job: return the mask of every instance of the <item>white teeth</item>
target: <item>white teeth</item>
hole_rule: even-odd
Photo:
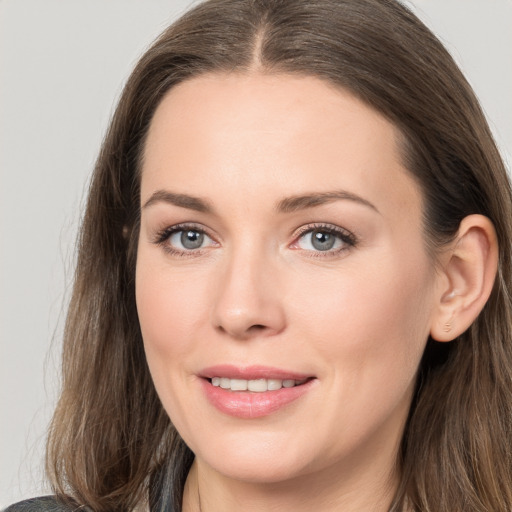
[[[211,380],[212,385],[216,387],[220,387],[227,390],[236,391],[247,391],[258,392],[273,391],[281,389],[282,387],[289,388],[305,383],[307,379],[299,380],[287,379],[283,380],[277,379],[256,379],[252,380],[238,379],[231,379],[223,377],[213,377]]]
[[[234,391],[244,391],[248,389],[248,381],[243,379],[231,379],[231,384],[230,389]]]
[[[267,383],[268,390],[272,391],[275,390],[279,390],[282,386],[282,381],[277,379],[269,379],[268,378]]]
[[[248,389],[249,391],[258,392],[263,392],[268,390],[268,387],[266,379],[259,379],[255,380],[249,380],[248,383]]]

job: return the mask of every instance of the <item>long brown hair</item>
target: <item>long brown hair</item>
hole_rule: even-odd
[[[140,161],[149,124],[161,99],[175,84],[207,72],[244,72],[255,68],[267,73],[291,73],[315,76],[350,91],[392,121],[404,136],[403,152],[407,166],[423,191],[425,236],[431,254],[454,236],[462,219],[473,212],[488,216],[495,225],[499,243],[499,269],[491,297],[472,327],[452,343],[441,345],[429,339],[420,367],[417,388],[397,462],[402,477],[390,510],[399,511],[406,505],[414,511],[472,511],[503,512],[512,510],[512,320],[511,287],[512,196],[506,172],[475,95],[444,47],[409,10],[395,0],[211,0],[197,6],[166,30],[142,58],[128,80],[97,161],[79,240],[77,269],[64,337],[63,388],[48,438],[47,467],[56,492],[98,511],[131,510],[148,496],[155,504],[167,482],[179,511],[183,485],[193,456],[174,429],[157,396],[146,363],[135,304],[134,279],[138,233]]]

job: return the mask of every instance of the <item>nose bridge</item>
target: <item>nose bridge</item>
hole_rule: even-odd
[[[257,335],[266,336],[280,332],[285,327],[285,317],[283,305],[280,300],[279,279],[277,264],[272,252],[268,248],[254,240],[246,240],[233,246],[226,256],[222,271],[218,280],[218,288],[213,309],[213,323],[215,328],[237,339],[246,339]]]

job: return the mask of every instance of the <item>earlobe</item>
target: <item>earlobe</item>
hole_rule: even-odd
[[[440,287],[430,333],[432,338],[441,342],[451,341],[467,330],[482,310],[490,295],[494,284],[498,262],[498,246],[496,234],[493,224],[487,217],[475,214],[465,217],[461,223],[456,237],[444,258],[440,279]]]

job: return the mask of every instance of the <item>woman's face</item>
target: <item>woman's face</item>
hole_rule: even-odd
[[[137,305],[149,367],[161,401],[180,434],[196,455],[197,462],[217,474],[253,482],[276,482],[314,473],[337,477],[370,470],[381,476],[390,472],[409,408],[417,371],[433,317],[437,278],[425,248],[422,227],[422,198],[418,187],[401,163],[397,130],[386,119],[344,90],[336,89],[313,77],[253,74],[202,75],[172,89],[159,106],[150,127],[144,156],[141,187],[141,225],[136,274]]]

